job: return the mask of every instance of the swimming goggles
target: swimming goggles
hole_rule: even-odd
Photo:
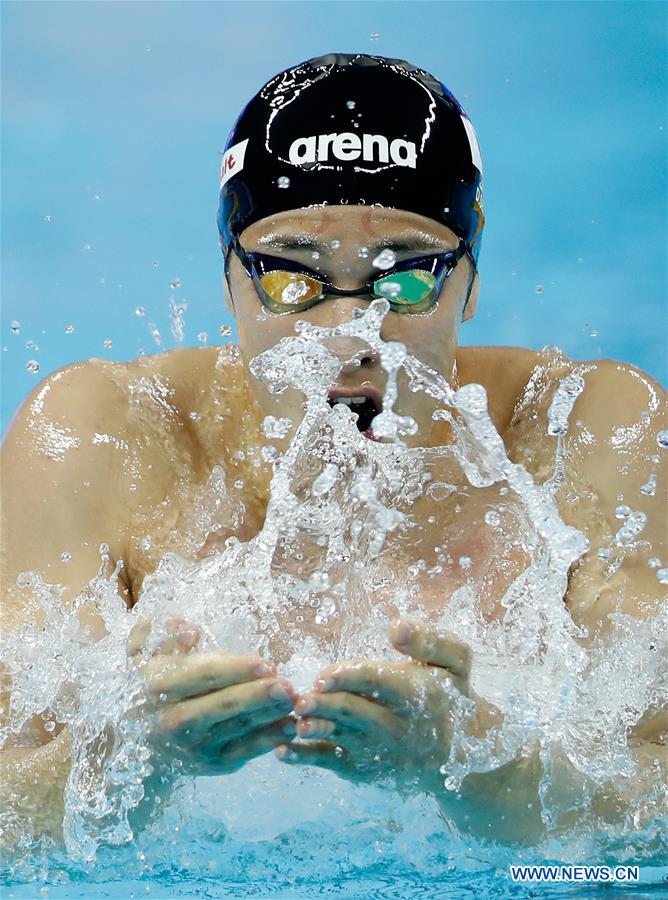
[[[391,310],[402,314],[423,313],[431,309],[439,297],[446,279],[454,270],[459,260],[469,249],[462,238],[457,248],[441,253],[403,261],[393,266],[378,277],[365,283],[362,287],[348,290],[335,287],[326,276],[313,271],[296,261],[245,251],[236,237],[232,242],[232,247],[254,285],[262,304],[274,314],[304,311],[328,297],[341,296],[383,298],[389,301]],[[228,278],[229,252],[226,258],[225,271]]]

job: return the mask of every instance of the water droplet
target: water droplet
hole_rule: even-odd
[[[346,102],[346,107],[350,110],[354,110],[356,105],[355,101],[349,100],[347,101]]]
[[[385,247],[372,262],[373,266],[382,270],[386,270],[395,265],[396,259],[395,253],[391,250]]]
[[[595,330],[594,330],[590,332],[590,337],[592,337],[594,338],[599,336],[599,332]]]
[[[313,251],[311,255],[313,260],[319,260],[320,258],[320,253],[317,251]]]
[[[333,250],[337,250],[339,249],[341,245],[340,241],[335,239],[336,240],[332,240],[331,245],[331,249]]]
[[[660,584],[668,584],[668,568],[657,569],[657,578]]]
[[[74,332],[74,327],[72,324],[68,324],[65,328],[64,330],[66,334],[70,334]]]
[[[13,334],[17,334],[17,336],[20,332],[21,327],[20,322],[16,321],[18,320],[13,320],[10,324],[10,329]]]
[[[53,221],[53,216],[50,214],[46,214],[43,218],[45,222],[50,223]]]
[[[101,195],[96,193],[94,196],[94,200],[96,201],[100,201],[101,199]]]
[[[375,41],[379,40],[380,36],[380,34],[376,32],[372,32],[369,37],[371,41]]]
[[[460,567],[464,569],[468,569],[472,566],[472,561],[470,557],[466,556],[461,556],[458,561]]]
[[[309,287],[303,279],[298,279],[285,287],[281,294],[281,300],[285,303],[297,303],[300,299],[302,297],[309,293]]]
[[[221,325],[219,329],[219,334],[222,336],[228,336],[232,333],[232,329],[231,326],[227,325]]]
[[[336,746],[334,750],[334,754],[337,758],[341,758],[343,755],[343,748],[339,746]]]
[[[369,254],[369,250],[368,247],[364,246],[360,246],[358,250],[358,257],[364,259],[368,258]]]
[[[137,306],[139,307],[136,307],[134,312],[137,317],[143,317],[145,314],[145,309],[141,306]]]
[[[273,416],[267,416],[263,421],[262,427],[265,436],[269,439],[279,439],[285,437],[290,429],[293,427],[293,422],[288,418],[277,418]]]
[[[658,445],[663,449],[668,449],[668,429],[665,429],[658,432],[656,436]]]
[[[500,523],[501,519],[499,514],[493,510],[489,510],[484,515],[484,521],[489,525],[493,527],[498,527]]]
[[[657,480],[656,476],[653,472],[649,477],[647,482],[640,486],[640,492],[646,495],[650,496],[654,496],[656,491],[656,486]]]
[[[112,340],[108,338],[104,340],[103,345],[105,349],[111,349],[112,345]]]
[[[615,510],[615,514],[616,518],[621,519],[627,518],[630,515],[631,511],[630,507],[626,505],[619,505]]]
[[[65,551],[61,554],[60,558],[63,563],[68,563],[72,558],[72,554],[66,551]]]
[[[402,288],[400,283],[391,281],[389,282],[385,282],[380,285],[380,292],[385,296],[389,297],[393,297],[398,296],[401,292]]]
[[[197,334],[197,339],[199,343],[203,344],[207,342],[208,340],[208,333],[206,332],[201,332]]]
[[[83,250],[86,251],[90,251],[92,250],[92,246],[88,243],[83,245]]]
[[[26,370],[32,374],[39,372],[39,364],[36,360],[31,360],[26,363]]]
[[[450,776],[444,780],[444,787],[448,790],[452,791],[457,789],[458,786],[457,781],[454,777]]]
[[[26,349],[31,350],[33,350],[37,352],[39,351],[39,346],[32,340],[28,340],[25,345]]]
[[[51,721],[48,721],[44,723],[44,728],[47,732],[52,733],[55,729],[55,722]]]
[[[290,178],[286,176],[280,176],[277,180],[277,186],[281,189],[286,189],[290,187]]]
[[[656,569],[661,568],[661,560],[657,557],[653,557],[647,560],[647,566],[652,569]]]
[[[154,268],[158,268],[160,266],[160,262],[158,261],[154,261],[152,264],[152,265]]]
[[[541,294],[543,291],[543,286],[539,284],[539,285],[536,286],[535,291],[537,294]]]
[[[278,452],[275,446],[271,445],[267,445],[261,448],[261,454],[265,462],[270,463],[275,461],[278,455]]]
[[[607,560],[612,556],[612,552],[609,548],[603,547],[597,551],[597,555],[599,559],[603,560]]]

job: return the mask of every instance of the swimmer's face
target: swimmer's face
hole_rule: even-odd
[[[244,250],[291,260],[326,276],[337,288],[356,289],[383,273],[371,264],[384,247],[393,250],[397,263],[456,249],[460,240],[448,227],[417,214],[400,210],[372,208],[365,206],[338,206],[283,212],[254,223],[239,236]],[[476,309],[479,286],[477,274],[471,286],[473,268],[468,256],[462,256],[446,279],[437,301],[424,313],[387,312],[380,331],[383,340],[404,342],[407,351],[452,381],[460,322],[471,317]],[[329,328],[351,319],[354,307],[366,308],[372,297],[328,297],[304,311],[276,314],[266,308],[236,254],[232,252],[230,262],[231,309],[236,319],[244,364],[278,342],[281,338],[292,335],[295,323],[300,319]],[[345,364],[335,385],[352,389],[370,387],[383,394],[387,378],[375,351],[357,338],[328,339],[327,346],[345,360],[355,355],[360,364]],[[420,427],[416,435],[404,439],[409,446],[426,445],[433,423],[431,417],[435,402],[425,395],[409,391],[405,373],[399,373],[399,395],[393,409],[400,415],[411,415]],[[285,416],[298,423],[303,415],[303,396],[293,389],[274,396],[252,376],[254,393],[264,415]]]

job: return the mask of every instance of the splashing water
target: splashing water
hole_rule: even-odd
[[[221,552],[196,562],[168,552],[145,580],[139,604],[129,614],[116,592],[115,577],[107,578],[109,549],[103,546],[101,572],[68,609],[61,604],[61,589],[32,572],[20,576],[44,614],[43,628],[24,622],[2,649],[13,690],[10,713],[2,743],[15,741],[35,714],[69,727],[72,737],[72,763],[65,794],[64,837],[71,857],[92,860],[101,844],[119,845],[132,840],[131,814],[143,798],[143,782],[153,771],[142,682],[125,654],[127,638],[139,615],[154,622],[143,655],[147,659],[165,636],[167,618],[180,614],[201,627],[200,649],[280,656],[282,673],[303,689],[327,663],[360,656],[389,660],[401,658],[386,643],[386,625],[397,612],[427,619],[467,641],[473,652],[472,686],[477,694],[500,707],[504,718],[481,739],[465,735],[474,704],[463,696],[453,697],[453,743],[442,760],[443,792],[456,791],[468,773],[493,771],[537,745],[544,771],[539,792],[543,821],[549,831],[567,809],[587,810],[595,786],[633,774],[634,763],[626,744],[626,732],[661,701],[657,691],[665,655],[658,653],[666,616],[640,620],[615,612],[609,637],[591,649],[563,602],[570,569],[589,547],[583,533],[561,521],[555,499],[564,478],[565,440],[574,403],[584,387],[584,366],[561,381],[548,414],[548,433],[556,438],[554,472],[538,485],[523,465],[512,462],[489,414],[484,387],[470,383],[455,391],[444,377],[407,353],[403,343],[382,341],[379,334],[389,303],[381,298],[332,329],[298,321],[294,334],[250,362],[250,371],[275,395],[293,387],[305,395],[305,412],[284,453],[263,454],[274,465],[264,526],[247,542],[230,536]],[[520,531],[516,544],[507,543],[509,553],[521,546],[525,563],[505,587],[497,616],[480,616],[474,552],[451,553],[464,581],[452,592],[438,581],[447,566],[448,547],[436,547],[437,566],[418,558],[416,512],[421,502],[450,513],[463,496],[482,496],[494,489],[504,501],[485,513],[484,521],[496,533],[512,518]],[[385,441],[370,441],[356,429],[354,412],[342,405],[328,406],[328,392],[343,364],[326,343],[338,336],[360,339],[376,349],[387,378],[382,410],[373,421],[374,434]],[[449,424],[455,442],[438,448],[407,448],[400,438],[417,433],[417,422],[394,412],[399,372],[408,376],[410,391],[426,393],[436,404],[432,419]],[[221,815],[241,829],[251,807],[260,819],[267,781],[253,789],[243,780],[243,814],[233,818],[234,802],[220,803]],[[271,833],[279,834],[295,773],[269,771],[277,801]],[[623,554],[644,526],[641,515],[628,510],[615,540]],[[106,635],[95,642],[79,619],[91,599],[105,623]],[[574,775],[567,801],[554,788],[553,775],[561,758],[570,760]],[[409,540],[410,564],[395,578],[387,559],[402,540]],[[263,427],[267,438],[285,437],[293,422],[268,416]],[[659,784],[645,798],[647,816],[658,806]],[[438,602],[429,606],[423,597],[428,578]],[[464,475],[463,487],[457,485],[456,472]]]

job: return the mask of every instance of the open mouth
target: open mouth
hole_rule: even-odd
[[[357,389],[359,391],[336,388],[329,392],[328,403],[333,407],[338,403],[342,403],[350,408],[357,416],[357,429],[373,440],[378,440],[373,434],[371,427],[372,420],[382,411],[382,399],[380,394],[372,388]]]

